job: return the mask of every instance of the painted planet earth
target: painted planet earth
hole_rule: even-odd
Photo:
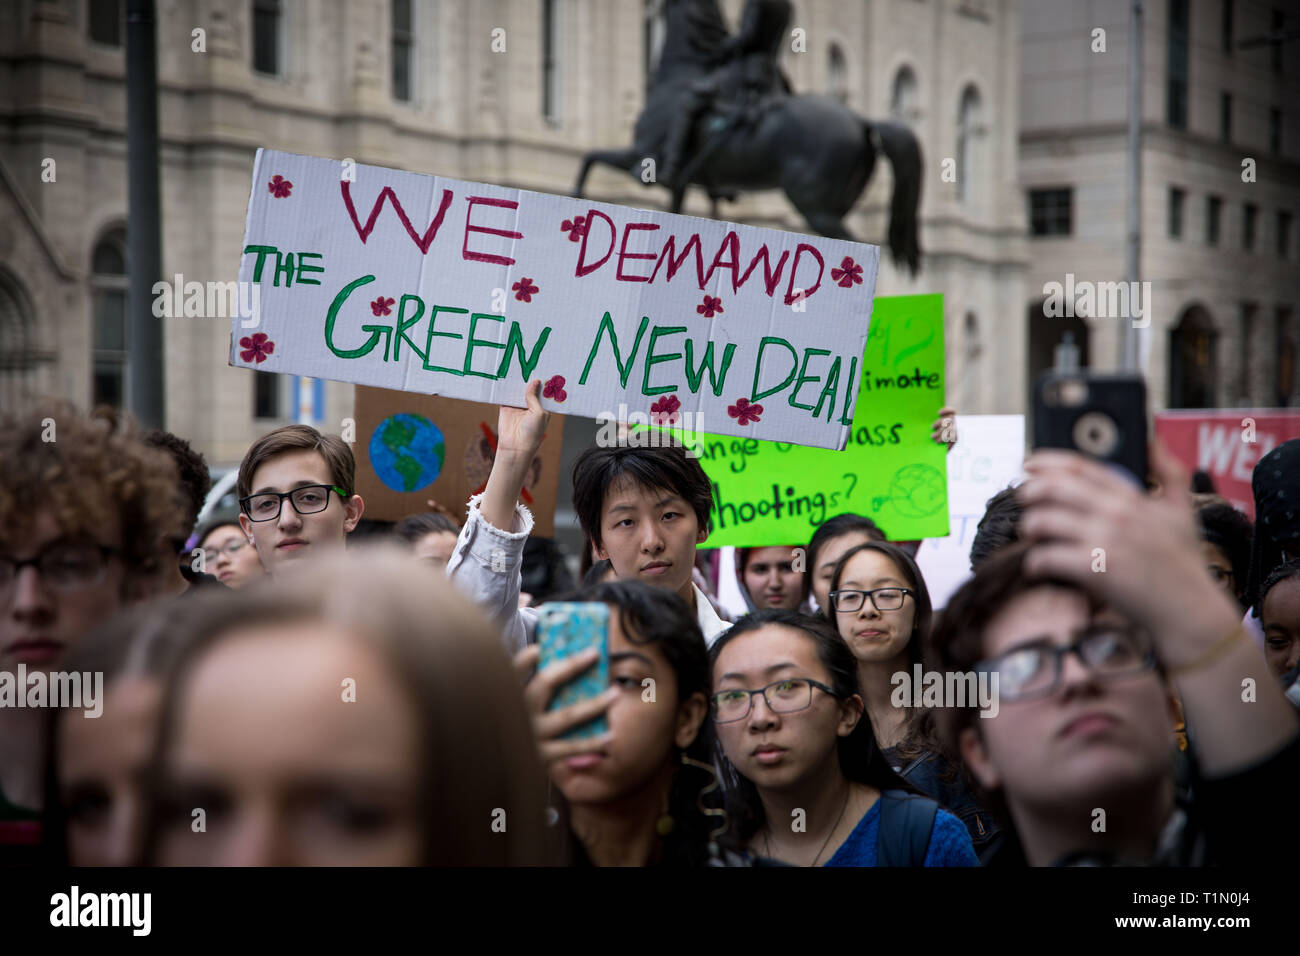
[[[435,482],[443,467],[445,452],[444,438],[440,429],[427,419],[416,414],[400,413],[383,420],[374,431],[369,444],[369,454],[372,467],[385,486],[400,492],[415,492]]]
[[[941,510],[947,503],[946,475],[926,464],[915,463],[901,468],[892,479],[889,491],[892,503],[901,515],[913,518],[925,517]]]

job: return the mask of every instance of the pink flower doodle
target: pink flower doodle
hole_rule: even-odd
[[[831,276],[841,287],[850,288],[855,284],[862,284],[862,266],[855,263],[851,257],[845,256],[839,268],[832,268]]]
[[[243,361],[261,363],[274,351],[274,342],[269,340],[265,333],[259,332],[250,337],[242,337],[239,344],[243,350],[240,354]]]
[[[567,233],[569,241],[576,242],[582,237],[586,230],[586,218],[583,216],[577,216],[573,220],[565,219],[561,225],[561,230]]]
[[[544,384],[543,391],[543,397],[550,398],[557,402],[564,402],[567,397],[567,393],[564,389],[565,379],[562,375],[554,375]]]
[[[721,314],[724,311],[720,297],[712,297],[706,294],[703,303],[697,306],[697,313],[709,318],[714,317],[715,313]]]
[[[758,422],[763,411],[763,405],[755,403],[751,403],[747,398],[739,398],[737,403],[728,407],[728,414],[732,417],[737,419],[739,425],[746,425],[752,422]]]
[[[675,394],[666,396],[652,404],[650,412],[650,423],[657,425],[675,424],[679,418],[678,411],[681,407],[681,403]]]
[[[525,277],[511,285],[515,295],[516,301],[531,302],[531,297],[539,292],[539,288],[534,284],[530,278]]]
[[[286,179],[281,174],[276,174],[268,184],[268,191],[276,198],[284,198],[289,197],[293,186],[292,182]]]
[[[395,301],[393,298],[386,298],[382,295],[370,303],[373,316],[386,316],[391,314],[391,308]]]

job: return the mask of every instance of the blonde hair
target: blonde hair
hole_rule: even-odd
[[[377,650],[413,702],[424,763],[418,774],[423,812],[423,862],[427,865],[539,865],[552,860],[545,818],[546,783],[520,687],[496,629],[434,569],[410,561],[409,554],[390,548],[367,548],[363,560],[344,554],[323,557],[290,579],[263,580],[241,591],[203,594],[193,598],[181,655],[167,682],[156,769],[161,770],[181,706],[186,680],[216,643],[231,634],[254,626],[319,621]],[[493,813],[499,808],[506,812],[507,832],[492,832]],[[157,836],[155,819],[145,847],[150,856]]]

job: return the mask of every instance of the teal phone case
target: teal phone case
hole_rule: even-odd
[[[592,666],[572,680],[559,688],[548,709],[555,710],[602,695],[609,688],[609,659],[607,642],[609,609],[604,603],[557,602],[543,605],[539,610],[537,632],[540,649],[538,670],[592,648],[600,651],[600,657]],[[593,720],[561,734],[561,739],[578,739],[596,737],[608,730],[608,720],[603,714]]]

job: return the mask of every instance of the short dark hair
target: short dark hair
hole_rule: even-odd
[[[237,497],[243,498],[251,494],[252,479],[258,467],[269,459],[286,452],[309,450],[318,452],[326,462],[332,481],[350,497],[354,494],[355,478],[355,458],[349,445],[336,435],[326,435],[307,425],[295,424],[277,428],[258,439],[251,445],[240,464],[237,481]]]
[[[412,544],[416,543],[427,534],[445,532],[459,535],[461,529],[452,518],[440,512],[427,512],[409,515],[401,519],[394,528],[394,535]]]
[[[723,649],[734,639],[768,626],[782,626],[800,632],[814,642],[819,660],[831,675],[831,686],[838,699],[861,695],[856,658],[845,642],[825,620],[796,611],[772,608],[753,611],[743,616],[716,640],[709,652],[710,664],[715,666]],[[852,732],[837,740],[837,751],[841,770],[846,778],[882,789],[911,789],[893,769],[877,745],[869,715],[864,707],[861,718]],[[716,761],[722,772],[727,811],[730,819],[729,839],[743,847],[765,823],[765,813],[755,785],[741,774],[727,758],[719,745],[716,749]]]
[[[978,524],[970,552],[970,564],[973,572],[994,553],[1018,540],[1018,527],[1022,509],[1014,486],[1009,486],[997,493],[987,501],[985,513]]]
[[[821,549],[834,539],[850,533],[864,533],[871,541],[887,541],[885,533],[871,518],[855,513],[845,513],[835,516],[822,523],[812,535],[807,551],[801,603],[806,603],[811,593],[812,580],[817,566],[817,557]]]
[[[1292,559],[1274,568],[1264,580],[1260,588],[1259,605],[1260,613],[1262,619],[1263,606],[1271,589],[1282,582],[1295,577],[1300,577],[1300,559]]]
[[[600,527],[606,496],[610,487],[623,480],[629,480],[648,490],[661,490],[682,497],[692,509],[702,530],[711,531],[712,490],[710,480],[697,459],[688,456],[686,448],[671,445],[660,447],[589,447],[576,461],[573,471],[573,502],[584,534],[595,547],[602,547]]]
[[[141,436],[145,444],[167,452],[175,463],[186,509],[186,533],[192,531],[212,485],[210,473],[204,456],[192,447],[189,442],[172,433],[155,428]]]
[[[1253,525],[1246,515],[1222,499],[1199,506],[1197,510],[1202,539],[1220,549],[1228,559],[1233,573],[1234,592],[1238,595],[1239,601],[1244,597],[1248,583]]]

